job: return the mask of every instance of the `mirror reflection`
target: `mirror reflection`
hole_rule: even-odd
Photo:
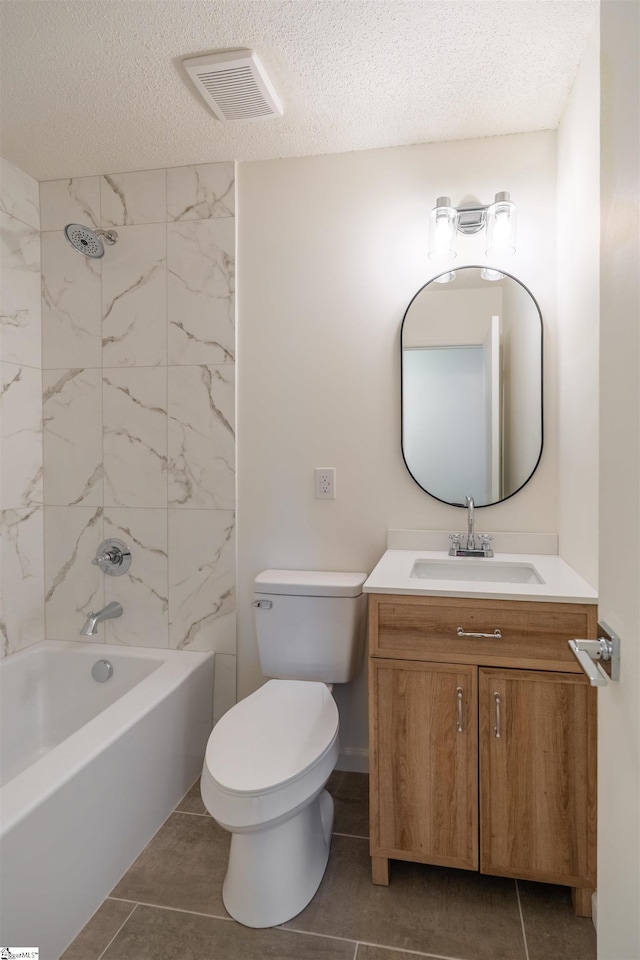
[[[477,507],[492,504],[511,497],[532,477],[540,458],[543,438],[542,409],[542,319],[537,303],[528,289],[513,276],[486,268],[467,266],[428,282],[414,297],[406,311],[402,327],[402,452],[412,478],[431,496],[454,505],[464,505],[466,496],[472,496]]]

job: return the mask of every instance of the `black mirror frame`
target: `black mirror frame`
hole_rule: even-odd
[[[544,447],[544,327],[542,315],[538,302],[528,287],[519,279],[502,268],[490,267],[486,265],[466,264],[454,268],[455,270],[470,269],[494,269],[518,283],[530,296],[536,308],[540,324],[540,450],[536,461],[530,473],[520,486],[507,496],[487,504],[474,504],[478,509],[496,505],[504,502],[519,493],[534,475],[540,463]],[[403,439],[404,411],[403,349],[402,345],[404,325],[410,308],[419,295],[432,283],[439,277],[451,272],[451,268],[437,274],[420,287],[411,299],[404,313],[400,329],[400,444],[402,457],[407,471],[413,480],[426,494],[442,503],[449,505],[466,509],[465,504],[448,501],[434,495],[419,482],[409,467],[405,456]]]

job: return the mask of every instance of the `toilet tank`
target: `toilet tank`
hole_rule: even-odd
[[[368,575],[364,573],[287,570],[267,570],[257,576],[254,583],[254,604],[258,647],[262,672],[265,676],[280,679],[314,680],[330,683],[343,683],[352,679],[359,670],[363,655],[366,614],[366,598],[361,589]]]

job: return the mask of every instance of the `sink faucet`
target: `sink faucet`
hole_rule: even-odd
[[[473,497],[465,496],[465,506],[468,512],[467,517],[467,532],[466,539],[462,533],[450,533],[451,546],[449,550],[449,555],[455,557],[493,557],[493,552],[490,546],[493,537],[488,534],[478,534],[479,546],[476,541],[475,526],[475,505]],[[463,504],[456,504],[457,507]]]
[[[475,544],[474,523],[474,508],[475,506],[473,497],[466,496],[465,500],[465,504],[468,510],[467,527],[467,539],[466,550],[474,550],[476,546]]]
[[[80,632],[81,636],[91,636],[97,634],[97,624],[107,619],[120,617],[123,612],[123,607],[119,602],[113,601],[96,613],[90,612],[84,625]]]

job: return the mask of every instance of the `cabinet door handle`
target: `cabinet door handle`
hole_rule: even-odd
[[[456,691],[457,695],[457,716],[456,729],[458,733],[463,732],[463,687],[458,686]]]
[[[496,724],[494,728],[494,732],[495,738],[502,738],[501,727],[501,699],[499,693],[495,692],[494,694],[495,706]]]
[[[497,628],[491,633],[485,633],[465,632],[463,627],[459,626],[457,628],[457,635],[461,637],[500,639],[502,639],[501,629]]]

